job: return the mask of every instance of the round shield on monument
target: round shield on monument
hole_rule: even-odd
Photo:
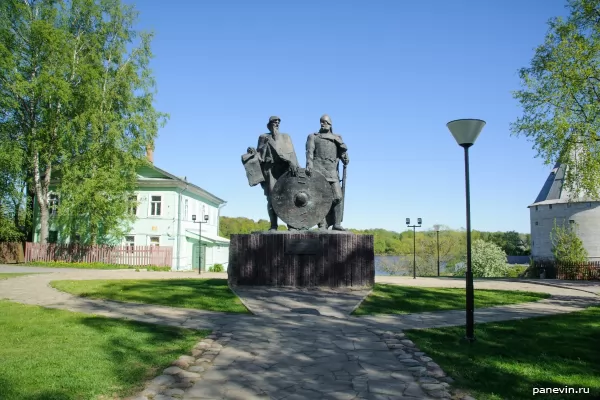
[[[288,172],[279,178],[273,189],[271,201],[273,207],[278,217],[292,227],[300,229],[306,229],[314,226],[324,219],[330,210],[333,199],[333,192],[330,184],[323,175],[316,171],[312,171],[311,176],[307,176],[304,169],[299,169],[297,176],[293,176]]]

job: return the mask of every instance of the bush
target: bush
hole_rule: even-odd
[[[146,267],[147,271],[157,271],[168,272],[172,270],[172,268],[168,266],[150,266]]]
[[[562,226],[557,224],[555,219],[553,230],[551,233],[551,239],[553,246],[552,250],[555,260],[559,262],[572,263],[582,263],[586,262],[588,258],[588,251],[583,247],[583,243],[576,233],[577,228],[576,224],[569,226]]]
[[[528,269],[528,265],[509,265],[507,269],[506,276],[506,277],[513,278],[519,278]]]
[[[209,272],[224,272],[224,266],[221,264],[214,264],[213,266],[209,267]]]
[[[509,267],[506,254],[499,245],[479,239],[473,242],[472,247],[472,267],[473,277],[477,278],[496,277],[506,277]],[[466,264],[456,271],[455,275],[464,276],[465,272]]]

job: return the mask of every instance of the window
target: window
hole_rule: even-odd
[[[538,222],[536,220],[535,225],[538,226]]]
[[[552,209],[552,205],[549,205],[549,209]]]
[[[161,196],[151,196],[151,215],[154,216],[160,216],[161,214]]]
[[[150,237],[150,245],[153,246],[159,247],[160,238],[157,236],[152,236],[154,237]]]
[[[135,245],[135,236],[131,235],[129,236],[125,236],[125,244],[127,248],[133,250],[133,249]]]
[[[49,216],[56,216],[57,214],[58,205],[59,201],[58,195],[54,193],[50,193],[48,199]]]
[[[184,204],[184,220],[188,220],[188,210],[189,212],[188,205],[188,199],[185,199]]]
[[[137,207],[138,201],[137,196],[132,196],[129,198],[130,204],[129,209],[129,213],[132,215],[137,215]]]
[[[538,206],[535,206],[535,210],[538,211]]]
[[[58,232],[54,230],[50,230],[52,231],[49,231],[48,240],[47,238],[48,243],[57,243],[58,239]]]

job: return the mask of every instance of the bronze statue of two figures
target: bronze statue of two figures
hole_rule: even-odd
[[[346,178],[346,167],[349,163],[348,150],[340,135],[333,133],[331,118],[324,114],[320,119],[320,130],[308,136],[306,144],[306,168],[300,169],[293,144],[289,135],[279,132],[280,117],[271,116],[267,125],[269,132],[259,136],[257,149],[250,147],[242,158],[250,186],[261,185],[267,198],[267,207],[271,225],[270,230],[277,230],[279,218],[287,224],[289,230],[295,231],[306,230],[316,225],[322,230],[326,230],[330,227],[337,231],[346,231],[341,225],[343,218]],[[340,162],[343,166],[342,178],[340,180],[339,168]]]

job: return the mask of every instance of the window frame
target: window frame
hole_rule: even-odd
[[[158,217],[162,216],[162,199],[163,195],[161,194],[150,194],[149,197],[149,215],[153,217]],[[153,206],[158,203],[158,214],[153,212],[157,211],[155,207],[153,210]],[[160,201],[154,201],[153,198],[158,196],[159,200]]]

